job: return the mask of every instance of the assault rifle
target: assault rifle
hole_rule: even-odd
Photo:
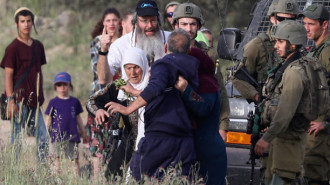
[[[120,116],[121,118],[120,113],[113,113],[114,115],[114,117],[109,117],[108,121],[110,125],[110,127],[107,131],[108,136],[107,139],[105,146],[104,145],[103,162],[104,164],[108,162],[114,153],[117,149],[121,142],[121,140],[122,130],[119,128]]]
[[[243,66],[238,69],[234,75],[237,79],[245,81],[252,85],[256,88],[258,89],[258,100],[256,104],[255,105],[255,111],[249,111],[247,120],[248,120],[246,133],[251,135],[251,136],[250,157],[248,163],[247,161],[248,165],[250,162],[251,166],[250,185],[253,185],[254,173],[254,169],[256,164],[255,160],[260,158],[259,157],[259,156],[255,154],[254,149],[257,142],[261,137],[260,131],[261,131],[260,123],[260,119],[262,111],[262,108],[258,106],[262,101],[262,90],[263,84],[256,81],[254,77],[252,77],[248,71],[247,71],[245,66]]]

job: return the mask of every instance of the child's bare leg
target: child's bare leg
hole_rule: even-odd
[[[98,180],[98,176],[100,169],[100,158],[98,157],[93,157],[92,161],[93,159],[93,172],[94,176],[93,176],[95,181]]]
[[[56,157],[54,163],[53,162],[54,168],[54,170],[56,174],[59,174],[60,172],[60,161],[59,157]]]
[[[75,164],[76,170],[77,175],[81,176],[80,171],[80,167],[79,158],[78,156],[75,160]]]

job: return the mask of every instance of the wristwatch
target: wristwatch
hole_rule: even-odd
[[[108,53],[108,51],[104,52],[103,53],[100,49],[98,52],[99,56],[100,55],[106,56]]]

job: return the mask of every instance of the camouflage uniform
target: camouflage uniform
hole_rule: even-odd
[[[310,185],[323,183],[327,185],[330,178],[330,174],[329,170],[330,166],[330,127],[328,123],[324,130],[320,130],[315,137],[314,134],[308,135],[304,163],[305,176],[308,180]],[[320,61],[323,67],[330,73],[330,34],[328,34],[322,42],[311,50],[307,55],[310,56],[317,57]],[[322,6],[312,5],[303,11],[303,15],[311,19],[315,19],[322,18],[319,16],[322,11]],[[322,114],[316,121],[320,122],[324,121],[326,116]],[[329,15],[328,11],[324,7],[325,11],[324,19],[327,20],[329,19]]]

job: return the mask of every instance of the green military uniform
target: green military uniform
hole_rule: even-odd
[[[219,129],[222,130],[228,131],[229,123],[229,116],[230,110],[229,101],[224,82],[223,76],[221,72],[220,65],[216,65],[217,71],[217,72],[215,75],[215,76],[218,81],[219,86],[221,90],[221,94],[220,95],[221,99],[220,116],[220,122]]]
[[[261,33],[256,38],[252,39],[249,43],[244,46],[243,60],[238,68],[245,66],[250,75],[254,77],[257,82],[262,83],[267,79],[267,71],[271,69],[282,61],[280,59],[274,48],[275,41],[271,38],[269,34]],[[298,5],[295,0],[273,0],[268,10],[267,15],[268,17],[274,16],[276,20],[277,13],[291,14],[296,16],[300,13]],[[242,96],[250,102],[255,100],[255,96],[258,92],[255,87],[245,81],[234,78],[233,83],[236,89],[240,92]]]
[[[267,71],[268,71],[280,63],[281,60],[276,52],[274,48],[274,40],[270,38],[269,34],[262,33],[253,39],[244,46],[243,60],[238,68],[245,66],[248,72],[259,82],[265,82],[267,78]],[[252,85],[245,81],[234,78],[233,83],[235,87],[240,93],[243,97],[249,101],[254,101],[254,97],[258,92],[256,88]]]
[[[328,123],[324,130],[321,130],[315,137],[314,134],[308,135],[304,163],[305,176],[310,182],[308,183],[312,185],[315,184],[324,183],[328,183],[330,176],[330,126]],[[320,61],[322,65],[329,74],[330,72],[330,35],[329,33],[320,44],[311,49],[307,56],[317,57]],[[303,10],[303,15],[311,19],[315,20],[321,18],[328,20],[329,18],[329,13],[327,9],[320,5],[312,5]],[[315,121],[320,122],[324,121],[326,116],[323,115],[318,117]]]
[[[274,173],[283,178],[294,179],[300,174],[303,161],[304,145],[305,147],[307,133],[306,133],[309,122],[302,114],[298,114],[297,111],[298,107],[301,106],[303,96],[307,94],[308,90],[306,84],[308,84],[308,80],[303,69],[293,65],[289,65],[284,72],[281,82],[276,86],[274,90],[271,90],[271,85],[274,79],[270,78],[267,81],[265,87],[265,95],[270,103],[270,107],[265,107],[265,111],[270,110],[268,113],[264,112],[264,114],[268,114],[270,119],[271,123],[267,131],[262,138],[266,141],[270,143],[269,150],[269,155],[267,163],[266,177],[272,177]],[[301,56],[295,56],[297,60]]]
[[[269,143],[269,155],[267,160],[266,177],[270,177],[272,181],[265,180],[265,184],[292,184],[301,174],[308,129],[310,121],[303,115],[309,111],[306,104],[310,98],[310,81],[302,63],[307,63],[307,59],[301,57],[299,50],[307,41],[306,32],[305,28],[299,23],[294,21],[283,21],[272,28],[271,36],[278,39],[287,40],[287,44],[296,45],[298,48],[289,50],[289,46],[287,45],[285,52],[282,57],[287,59],[277,67],[273,69],[269,75],[263,90],[264,102],[263,100],[262,124],[270,123],[268,129],[262,137],[263,140]]]
[[[305,177],[318,181],[329,181],[330,155],[330,127],[328,123],[326,128],[320,132],[315,136],[312,134],[308,136],[304,163]],[[330,54],[330,44],[320,52],[319,59],[321,63],[326,69],[329,74],[330,71],[330,60],[329,62]],[[321,45],[326,43],[330,41],[330,35],[328,35],[323,42],[312,51],[318,51]],[[319,117],[316,121],[323,122],[325,115]]]
[[[275,40],[271,37],[269,32],[265,33],[262,33],[248,43],[244,47],[243,59],[238,69],[242,67],[245,67],[248,73],[259,83],[264,83],[268,76],[267,72],[283,61],[278,55],[274,48]],[[276,17],[278,13],[282,13],[289,14],[297,16],[299,12],[298,4],[293,0],[273,0],[268,10],[267,15],[270,19],[272,16]],[[259,94],[257,89],[251,84],[243,80],[234,77],[233,84],[243,97],[249,102],[254,102],[256,94]],[[264,172],[267,167],[267,157],[260,157],[261,168],[260,166],[261,179],[270,178]]]

